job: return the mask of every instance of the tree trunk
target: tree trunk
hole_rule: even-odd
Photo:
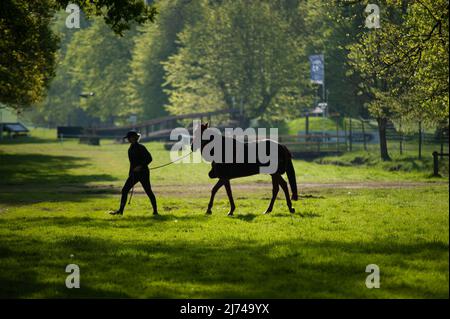
[[[383,117],[384,118],[377,118],[379,132],[380,144],[380,151],[381,159],[384,161],[390,161],[391,159],[388,152],[387,142],[386,131],[387,123],[387,119]]]

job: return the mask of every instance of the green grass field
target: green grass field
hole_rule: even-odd
[[[386,164],[360,153],[313,161],[295,161],[301,199],[295,203],[296,215],[289,214],[280,194],[272,214],[262,216],[271,196],[270,177],[261,175],[231,182],[237,207],[235,218],[227,217],[228,203],[223,188],[218,193],[212,216],[204,215],[213,181],[207,177],[208,164],[176,164],[151,172],[152,183],[162,215],[153,218],[148,200],[139,188],[123,217],[112,217],[105,212],[118,206],[120,189],[127,172],[127,146],[103,140],[100,147],[79,145],[77,141],[57,142],[53,132],[36,130],[31,137],[18,142],[4,141],[0,146],[0,297],[40,298],[85,297],[196,298],[449,298],[449,251],[448,178],[430,178],[429,162],[423,161],[412,164],[411,158],[396,158],[393,163]],[[65,267],[72,263],[79,265],[81,273],[81,289],[67,289]],[[377,264],[381,272],[381,289],[367,289],[365,284],[367,264]],[[168,162],[169,156],[161,143],[146,143],[154,158],[154,166]],[[351,159],[361,156],[369,158],[350,167]],[[400,165],[400,169],[390,169],[391,165]]]

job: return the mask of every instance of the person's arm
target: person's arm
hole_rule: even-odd
[[[148,166],[152,161],[152,157],[150,153],[146,148],[145,146],[142,147],[143,153],[143,161],[145,166]]]
[[[139,150],[139,160],[138,164],[134,169],[134,171],[140,171],[144,166],[148,166],[152,161],[152,157],[151,155],[145,147],[145,146],[142,145]]]

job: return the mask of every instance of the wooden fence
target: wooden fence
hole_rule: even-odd
[[[93,135],[108,138],[120,138],[126,134],[130,130],[136,130],[140,132],[143,140],[160,139],[166,139],[170,136],[170,132],[175,128],[180,126],[179,123],[183,120],[198,120],[211,122],[215,116],[228,114],[229,116],[240,112],[237,110],[221,110],[209,112],[194,113],[183,115],[168,116],[147,121],[131,125],[119,127],[99,128],[90,128],[85,130],[87,135]]]
[[[336,122],[336,130],[320,132],[311,131],[294,135],[282,135],[278,137],[280,142],[288,146],[292,153],[303,156],[317,156],[342,153],[348,151],[362,150],[367,151],[379,151],[378,130],[371,120],[342,119],[336,112],[332,117]],[[128,131],[133,129],[139,131],[143,141],[159,140],[173,143],[169,139],[171,131],[176,127],[185,126],[184,120],[198,120],[212,122],[212,126],[219,128],[239,126],[239,123],[228,122],[233,118],[239,118],[239,110],[222,110],[210,112],[194,113],[183,115],[168,116],[143,122],[137,124],[120,127],[94,128],[85,129],[84,135],[100,138],[112,138],[121,139]],[[419,159],[424,152],[439,145],[440,153],[444,153],[448,148],[448,133],[439,136],[422,132],[418,134],[405,134],[399,133],[391,123],[387,131],[388,144],[391,152],[417,152]],[[187,128],[192,135],[192,125],[187,125]]]

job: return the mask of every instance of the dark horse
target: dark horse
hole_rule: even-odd
[[[269,205],[264,214],[270,213],[273,208],[274,202],[277,196],[280,185],[284,192],[286,200],[290,213],[294,213],[287,183],[283,178],[282,174],[287,173],[287,175],[292,192],[292,200],[297,200],[298,198],[295,172],[292,161],[292,156],[287,147],[272,140],[262,140],[255,142],[245,142],[244,145],[237,145],[242,142],[230,137],[220,136],[222,140],[222,155],[223,159],[220,163],[213,161],[211,162],[212,168],[209,174],[209,178],[220,178],[212,189],[211,195],[206,214],[211,214],[215,195],[222,186],[225,186],[226,191],[231,207],[228,215],[232,217],[235,207],[231,189],[230,179],[255,175],[261,173],[260,168],[268,164],[262,163],[259,159],[255,162],[249,161],[249,149],[253,149],[261,147],[261,143],[265,143],[266,149],[270,149],[270,145],[277,152],[276,156],[277,163],[276,170],[270,174],[272,179],[272,197]],[[192,150],[196,151],[200,146],[203,158],[205,158],[204,149],[215,138],[203,139],[203,133],[208,127],[208,123],[201,125],[201,143],[192,142]],[[232,161],[225,161],[225,150],[228,141],[233,146],[233,154]],[[236,161],[236,149],[240,150],[244,149],[245,154],[243,162]],[[199,134],[194,131],[194,138]],[[251,143],[256,143],[256,145],[251,145]],[[241,148],[236,146],[244,146]],[[226,139],[233,139],[230,141]]]

